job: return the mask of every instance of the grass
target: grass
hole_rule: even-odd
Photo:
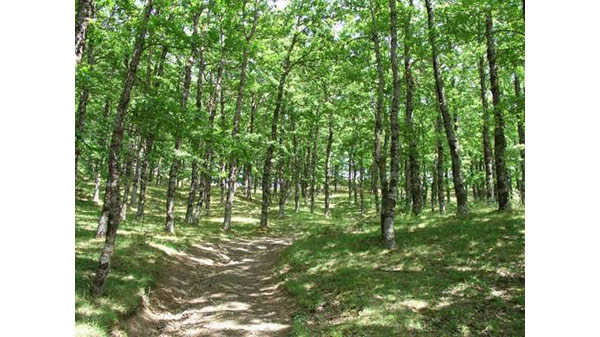
[[[75,257],[76,299],[75,308],[76,336],[107,336],[117,322],[137,310],[171,255],[183,251],[195,242],[220,240],[225,237],[244,237],[260,235],[293,235],[297,241],[285,251],[279,265],[286,290],[297,300],[300,310],[293,319],[292,332],[293,336],[381,336],[402,335],[437,336],[502,335],[511,336],[524,334],[524,217],[522,209],[501,215],[482,205],[474,205],[470,215],[459,219],[453,216],[431,215],[428,210],[421,217],[397,216],[396,223],[397,248],[392,251],[382,250],[379,238],[379,228],[370,199],[365,206],[370,212],[361,217],[357,206],[348,200],[346,192],[332,195],[332,216],[328,219],[323,217],[323,195],[319,194],[314,215],[304,203],[299,212],[293,212],[293,198],[288,199],[287,217],[277,218],[277,202],[271,203],[269,230],[258,230],[260,214],[260,193],[251,201],[241,197],[236,198],[231,233],[223,233],[220,229],[222,218],[218,187],[213,187],[211,216],[203,216],[199,226],[183,225],[188,187],[179,188],[176,206],[176,235],[167,235],[164,231],[165,186],[149,186],[145,219],[141,222],[134,221],[135,209],[129,209],[127,220],[120,225],[110,274],[102,298],[93,298],[88,294],[103,241],[93,238],[101,208],[90,200],[92,184],[82,180],[77,186],[76,201],[76,238]]]
[[[211,216],[203,216],[199,226],[182,225],[185,214],[188,187],[178,188],[176,206],[176,235],[169,235],[164,232],[165,212],[166,186],[148,186],[145,218],[140,222],[135,220],[135,208],[128,210],[127,219],[119,226],[115,251],[111,263],[111,271],[106,282],[103,296],[95,298],[90,295],[90,287],[104,240],[95,238],[95,233],[102,206],[94,204],[91,200],[93,184],[87,181],[77,183],[75,225],[75,320],[76,336],[108,336],[113,326],[121,319],[135,312],[141,305],[144,297],[152,287],[164,264],[168,263],[170,255],[182,252],[194,242],[203,241],[217,241],[223,237],[265,235],[257,229],[260,212],[260,204],[239,198],[236,202],[236,207],[232,220],[233,232],[225,234],[220,229],[222,218],[222,208],[219,204],[219,188],[213,188]]]
[[[475,205],[469,215],[465,217],[431,215],[428,210],[421,217],[399,216],[396,220],[396,249],[389,251],[381,248],[379,224],[374,214],[361,219],[344,195],[334,195],[338,201],[332,218],[318,230],[298,240],[285,252],[280,267],[284,271],[285,288],[296,298],[301,310],[295,318],[293,328],[295,336],[501,336],[524,336],[524,211],[518,210],[507,213],[499,213],[483,205]]]

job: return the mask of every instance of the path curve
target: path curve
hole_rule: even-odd
[[[124,332],[131,336],[284,336],[289,332],[294,305],[276,280],[274,268],[283,248],[292,243],[290,238],[261,237],[249,239],[225,239],[216,244],[193,245],[185,254],[173,254],[170,265],[162,270],[154,289],[151,289],[149,303],[145,303],[142,309],[131,317],[121,322],[113,334],[119,336]]]

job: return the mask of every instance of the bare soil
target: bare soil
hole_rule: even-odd
[[[163,270],[154,289],[150,289],[150,295],[139,312],[120,323],[112,335],[117,336],[154,336],[284,336],[289,333],[293,311],[293,302],[276,281],[274,266],[284,248],[291,243],[291,239],[285,238],[261,237],[263,238],[221,240],[218,244],[193,245],[185,254],[172,254],[171,260]]]

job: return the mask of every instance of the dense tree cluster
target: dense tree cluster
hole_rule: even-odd
[[[236,198],[262,199],[260,226],[267,227],[271,217],[298,210],[301,203],[309,204],[311,212],[317,212],[315,195],[324,193],[324,217],[332,214],[331,193],[347,185],[348,198],[365,213],[365,194],[372,194],[381,220],[381,236],[386,247],[394,247],[394,225],[396,213],[446,212],[447,205],[456,203],[457,215],[467,214],[469,202],[497,203],[499,210],[507,210],[517,202],[524,203],[525,188],[524,119],[524,2],[483,0],[350,0],[232,1],[210,0],[78,0],[76,20],[76,177],[95,180],[94,200],[99,203],[102,189],[104,202],[96,236],[106,238],[94,284],[94,294],[101,294],[108,271],[119,224],[133,209],[137,220],[143,217],[147,185],[156,183],[165,189],[165,231],[176,232],[177,226],[194,225],[211,212],[211,203],[220,202],[224,205],[222,229],[229,231]],[[185,220],[174,217],[176,191],[184,187],[187,195]],[[220,189],[220,201],[210,201],[211,189]],[[270,213],[271,205],[278,205],[278,213]]]

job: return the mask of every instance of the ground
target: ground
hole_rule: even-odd
[[[322,217],[322,194],[318,197],[315,215],[304,204],[296,214],[291,203],[284,218],[278,218],[276,204],[271,209],[269,231],[258,230],[260,211],[260,194],[251,201],[239,196],[235,202],[232,233],[221,233],[222,208],[219,204],[218,187],[213,189],[211,215],[204,217],[199,226],[183,225],[187,187],[178,188],[176,235],[164,234],[164,186],[151,186],[147,206],[148,214],[140,224],[134,220],[135,209],[130,210],[128,218],[119,229],[116,251],[104,295],[96,299],[89,296],[89,285],[95,269],[102,241],[94,238],[95,226],[101,207],[89,201],[91,183],[83,181],[77,184],[76,219],[76,336],[83,336],[227,336],[456,336],[515,336],[524,334],[524,213],[520,208],[508,213],[499,213],[483,204],[473,204],[471,215],[461,218],[431,214],[427,209],[421,217],[398,215],[396,223],[397,248],[391,251],[382,249],[378,237],[379,230],[370,197],[366,198],[367,213],[363,215],[346,193],[334,193],[332,199],[332,217]]]

